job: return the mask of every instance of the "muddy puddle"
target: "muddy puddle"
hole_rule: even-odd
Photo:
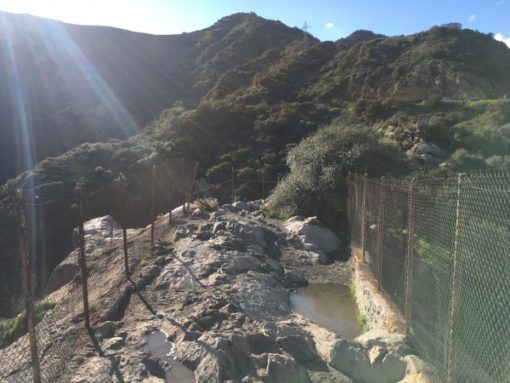
[[[161,331],[154,331],[145,336],[147,342],[146,346],[146,350],[150,352],[154,358],[159,359],[163,368],[165,369],[165,383],[195,383],[195,377],[193,372],[181,363],[177,361],[171,356],[172,352],[173,344],[167,340],[167,335]]]
[[[290,296],[292,310],[325,327],[336,333],[342,337],[348,339],[352,339],[360,335],[362,331],[357,319],[358,313],[357,307],[348,287],[334,284],[310,284],[309,286],[299,289]]]

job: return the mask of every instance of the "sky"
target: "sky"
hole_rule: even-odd
[[[356,29],[367,29],[387,35],[409,34],[425,30],[432,26],[453,22],[462,23],[465,28],[475,29],[485,33],[492,32],[498,40],[505,41],[510,48],[510,0],[332,0],[0,0],[0,10],[18,13],[24,13],[57,19],[71,23],[91,25],[108,25],[130,30],[158,34],[172,34],[192,31],[208,27],[221,17],[238,12],[254,12],[265,18],[279,20],[292,27],[302,27],[305,22],[310,26],[309,32],[321,40],[335,40],[348,35]]]

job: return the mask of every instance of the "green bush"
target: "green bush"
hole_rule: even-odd
[[[340,218],[345,217],[345,178],[349,170],[358,173],[368,172],[372,177],[388,173],[400,173],[406,170],[406,166],[399,149],[393,144],[379,139],[376,130],[370,127],[352,126],[345,126],[337,124],[322,129],[312,136],[304,140],[296,147],[290,150],[287,161],[291,173],[279,183],[268,201],[269,208],[277,215],[286,215],[290,212],[306,216],[318,215],[326,224],[332,224]]]
[[[221,162],[221,163],[217,165],[212,167],[207,171],[206,175],[209,180],[213,182],[222,182],[231,178],[232,166],[233,165],[229,162]]]

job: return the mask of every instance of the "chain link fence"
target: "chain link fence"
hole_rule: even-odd
[[[510,382],[510,172],[463,174],[448,178],[374,179],[358,175],[348,176],[348,207],[352,246],[362,249],[365,262],[369,263],[380,284],[402,312],[407,324],[409,339],[419,355],[433,364],[437,370],[437,381],[445,382],[488,383]]]
[[[0,383],[40,382],[51,383],[69,381],[73,354],[91,342],[97,346],[92,329],[101,320],[119,320],[123,297],[135,291],[143,282],[143,267],[152,259],[156,257],[161,246],[169,247],[169,226],[173,225],[171,212],[164,220],[160,214],[169,212],[176,207],[182,206],[183,213],[189,214],[189,201],[194,201],[205,209],[210,208],[211,199],[220,203],[233,202],[242,191],[241,187],[252,185],[258,198],[265,197],[276,184],[276,180],[266,178],[264,171],[256,178],[236,178],[236,170],[232,167],[232,176],[220,183],[209,185],[203,180],[196,180],[198,163],[181,159],[172,159],[152,168],[152,173],[147,178],[151,181],[136,193],[127,193],[135,189],[137,181],[120,175],[116,182],[93,190],[86,187],[67,190],[67,197],[56,198],[38,193],[37,199],[29,189],[23,191],[23,198],[5,208],[14,209],[20,227],[18,239],[20,258],[25,258],[25,270],[19,270],[19,277],[30,281],[35,280],[35,258],[38,252],[34,245],[34,232],[46,224],[45,220],[58,210],[68,212],[77,225],[95,217],[109,213],[111,221],[108,235],[101,239],[91,239],[83,233],[73,233],[75,246],[82,245],[73,251],[66,260],[66,264],[58,273],[72,273],[70,282],[65,276],[62,282],[59,275],[47,285],[45,293],[37,292],[35,286],[24,286],[25,308],[16,317],[0,320]],[[147,227],[138,229],[126,229],[137,214],[152,223]],[[130,241],[132,234],[139,236],[139,241]],[[115,225],[113,217],[117,217],[121,225]],[[108,271],[108,278],[104,279],[104,270]],[[33,320],[26,319],[33,314]]]

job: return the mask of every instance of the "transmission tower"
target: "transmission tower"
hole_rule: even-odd
[[[308,34],[309,33],[308,30],[312,28],[307,22],[305,19],[304,25],[303,23],[302,29],[304,32]],[[308,35],[306,35],[304,36],[305,42],[305,48],[308,48],[309,46],[309,40]]]

